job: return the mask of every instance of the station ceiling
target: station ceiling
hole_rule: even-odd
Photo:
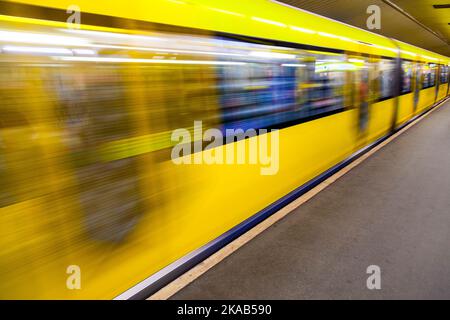
[[[371,30],[371,31],[390,37],[439,53],[450,56],[450,0],[333,0],[282,0],[278,2],[281,2],[303,9],[367,30],[367,19],[369,16],[366,9],[371,5],[378,5],[381,10],[381,30]]]

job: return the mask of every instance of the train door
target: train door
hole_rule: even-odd
[[[446,76],[447,89],[447,93],[446,96],[448,96],[450,92],[450,66],[446,65],[448,66],[445,66]]]
[[[449,70],[447,65],[440,65],[440,69],[438,77],[439,79],[439,85],[443,87],[447,86],[447,89],[444,89],[442,94],[439,95],[442,96],[443,99],[444,98],[448,95],[449,90],[448,83]]]
[[[440,65],[435,65],[435,68],[433,70],[435,74],[435,80],[436,78],[435,85],[435,103],[437,102],[439,93],[440,81],[439,74],[440,76],[440,71],[442,66]]]
[[[32,103],[23,99],[25,94],[35,94],[38,90],[32,90],[33,73],[12,65],[9,63],[0,65],[0,97],[1,101],[0,108],[0,196],[0,208],[20,202],[35,198],[42,194],[41,189],[35,181],[39,181],[40,173],[43,171],[39,169],[42,157],[42,153],[35,128],[35,117],[32,113],[33,109]]]
[[[392,131],[395,131],[396,126],[399,115],[400,103],[400,97],[402,89],[403,74],[402,67],[402,60],[399,55],[395,60],[395,64],[393,77],[393,81],[392,86],[393,84],[393,90],[392,95],[395,101],[394,112],[392,119],[392,123],[391,128]]]
[[[418,107],[420,95],[420,92],[422,84],[422,67],[420,63],[416,63],[415,66],[414,88],[414,110],[413,108],[414,113],[416,112]]]
[[[447,97],[450,93],[450,66],[446,66],[447,82],[448,86],[447,87]]]
[[[60,71],[57,75],[59,79],[59,112],[71,160],[72,168],[75,174],[77,182],[77,197],[82,211],[83,227],[89,238],[101,241],[114,242],[120,242],[132,231],[143,212],[140,193],[138,165],[136,159],[132,157],[108,158],[103,151],[108,144],[127,139],[133,137],[135,128],[131,115],[131,107],[127,101],[122,70],[118,67],[107,68],[102,66],[91,68],[80,64]]]
[[[364,132],[368,129],[369,117],[369,103],[370,79],[369,70],[364,68],[359,71],[359,79],[357,84],[358,88],[357,88],[359,96],[359,128],[360,132]]]
[[[64,255],[67,251],[66,223],[69,212],[68,205],[61,207],[59,192],[67,189],[66,176],[60,174],[60,168],[53,164],[61,159],[65,159],[55,147],[60,137],[52,124],[54,119],[50,110],[54,100],[45,90],[46,74],[42,65],[30,63],[28,59],[19,55],[9,60],[4,56],[0,57],[4,61],[0,62],[0,217],[0,299],[5,293],[11,297],[26,298],[32,296],[29,292],[30,287],[42,297],[48,296],[59,283],[63,283],[64,274],[59,274],[54,270],[63,270],[68,265]]]
[[[348,55],[348,62],[354,61],[356,62],[352,62],[348,77],[350,85],[350,93],[348,99],[350,104],[356,107],[358,111],[357,125],[358,135],[363,137],[366,133],[369,125],[369,121],[371,94],[370,77],[371,79],[370,70],[370,64],[367,58],[360,56],[352,56]]]

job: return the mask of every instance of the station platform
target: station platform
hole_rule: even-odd
[[[450,299],[450,102],[449,100],[313,198],[273,225],[174,295],[170,299],[417,299]],[[381,290],[369,290],[366,284],[368,277],[367,268],[372,265],[380,266],[381,274]]]

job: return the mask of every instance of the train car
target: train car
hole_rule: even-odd
[[[232,240],[322,180],[449,96],[449,58],[423,49],[268,0],[239,1],[217,0],[136,0],[127,7],[123,1],[77,1],[79,8],[67,0],[0,1],[0,299],[82,299],[143,298]],[[212,148],[204,148],[204,133],[223,134],[223,143]],[[251,144],[266,145],[268,152],[258,161],[251,162]],[[176,132],[192,137],[174,157],[174,152],[181,140],[173,139]],[[236,158],[240,150],[244,152],[243,162]],[[239,129],[245,134],[227,135]],[[222,161],[221,154],[232,158]],[[257,134],[247,136],[247,129]]]

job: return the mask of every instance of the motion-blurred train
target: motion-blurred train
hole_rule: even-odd
[[[123,1],[77,0],[81,14],[70,0],[29,0],[25,1],[0,1],[0,299],[99,299],[144,297],[256,224],[351,159],[435,106],[449,95],[449,58],[444,56],[272,1],[188,0],[135,0],[127,4]],[[259,164],[176,165],[171,160],[172,132],[181,127],[192,131],[194,121],[202,121],[204,128],[231,129],[279,129],[279,171],[273,175],[261,175]],[[259,137],[251,137],[230,143],[233,147]]]

